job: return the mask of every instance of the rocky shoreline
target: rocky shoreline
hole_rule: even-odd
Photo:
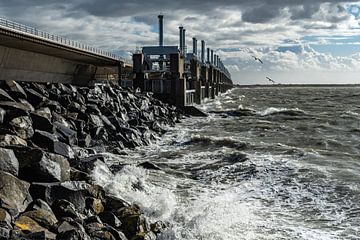
[[[91,173],[96,165],[104,163],[104,156],[100,153],[126,154],[122,150],[149,144],[164,132],[163,125],[174,125],[181,116],[178,110],[153,98],[150,94],[143,94],[112,84],[99,85],[92,87],[77,87],[66,84],[53,84],[23,83],[12,81],[0,81],[0,88],[0,214],[0,239],[56,239],[60,240],[101,239],[129,240],[144,239],[152,240],[168,226],[161,221],[150,223],[144,216],[141,209],[136,205],[110,195],[101,187],[92,182]],[[156,166],[145,162],[141,166],[148,168],[156,168]]]

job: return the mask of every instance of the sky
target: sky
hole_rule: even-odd
[[[360,1],[322,0],[200,0],[195,1],[185,0],[180,1],[156,0],[152,1],[134,0],[61,0],[0,0],[0,17],[15,21],[116,53],[131,58],[131,54],[145,45],[158,45],[158,22],[157,15],[164,14],[164,37],[165,45],[178,45],[178,27],[183,25],[186,30],[188,51],[192,51],[192,37],[206,41],[206,45],[218,54],[230,72],[235,83],[244,84],[268,84],[267,76],[279,83],[343,84],[348,83],[360,83]],[[252,56],[261,57],[263,64],[254,60]]]

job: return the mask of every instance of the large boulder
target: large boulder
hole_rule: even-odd
[[[38,130],[45,131],[50,133],[54,133],[55,132],[55,128],[53,124],[51,122],[47,116],[48,115],[41,115],[38,113],[31,113],[31,117],[33,125],[33,128]]]
[[[55,153],[61,155],[70,159],[74,158],[75,156],[74,152],[70,146],[64,143],[59,141],[56,135],[43,131],[39,130],[35,130],[34,137],[33,135],[32,141],[38,146],[50,152]]]
[[[37,210],[28,211],[22,214],[21,215],[21,216],[25,216],[30,218],[38,223],[38,224],[47,229],[51,229],[55,230],[56,226],[56,225],[58,221],[56,217],[52,211],[49,211],[41,209],[37,209]]]
[[[0,107],[6,111],[5,120],[3,121],[9,121],[14,118],[22,116],[26,116],[30,113],[29,112],[33,110],[30,106],[27,105],[22,103],[5,101],[0,101]]]
[[[55,240],[56,239],[56,235],[45,228],[39,225],[36,221],[31,218],[27,216],[21,215],[15,222],[15,229],[17,229],[21,231],[22,235],[24,235],[26,238],[26,235],[30,234],[41,233],[41,235],[36,235],[38,236],[45,235],[44,238],[41,238],[39,237],[35,239],[47,239],[49,240],[53,239]]]
[[[19,175],[21,178],[30,182],[61,182],[70,180],[70,165],[66,158],[60,155],[53,154],[44,152],[43,150],[27,147],[17,147],[13,149],[19,161],[20,165]]]
[[[86,206],[86,198],[90,197],[102,199],[104,194],[102,188],[98,186],[91,185],[85,182],[67,181],[69,182],[57,183],[33,183],[30,188],[31,195],[35,198],[43,199],[45,201],[49,204],[53,204],[55,200],[60,199],[66,200],[72,203],[76,208],[79,212],[83,212]]]
[[[18,160],[15,155],[13,151],[13,150],[10,149],[0,148],[0,170],[3,171],[10,173],[16,176],[18,175],[19,169],[19,164]]]
[[[0,182],[1,186],[0,191],[0,198],[2,202],[2,207],[8,209],[10,213],[14,216],[21,212],[22,212],[26,209],[28,205],[32,200],[31,195],[30,197],[29,190],[30,184],[17,178],[9,173],[0,170]]]

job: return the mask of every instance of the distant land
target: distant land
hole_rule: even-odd
[[[234,87],[239,88],[253,88],[270,87],[360,87],[360,84],[258,84],[248,85],[234,84]]]

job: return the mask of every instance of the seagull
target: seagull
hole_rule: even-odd
[[[275,84],[275,81],[268,77],[266,77],[268,80],[274,84]]]
[[[262,65],[263,63],[263,61],[259,58],[255,56],[251,56],[253,57],[255,61],[259,61]]]

